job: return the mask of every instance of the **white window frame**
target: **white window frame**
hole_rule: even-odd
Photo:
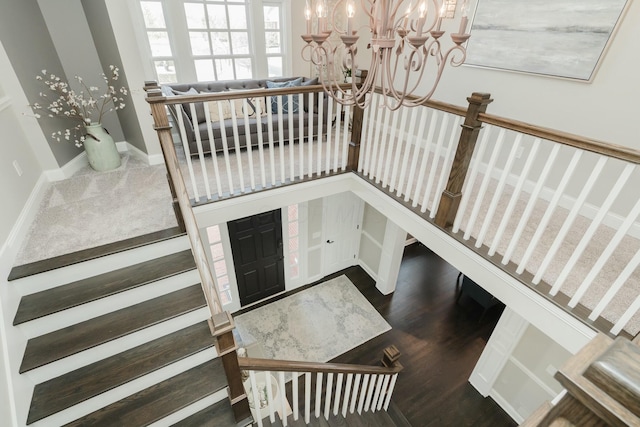
[[[248,26],[250,55],[252,60],[252,70],[254,78],[268,78],[268,66],[267,57],[272,56],[283,56],[283,76],[290,76],[292,71],[292,59],[290,25],[290,16],[291,0],[245,0],[244,4],[248,7]],[[176,72],[176,78],[178,82],[196,82],[197,78],[194,58],[192,54],[184,9],[184,2],[190,0],[156,0],[162,4],[172,52],[171,57],[153,58],[146,33],[146,28],[140,5],[140,0],[129,2],[134,29],[140,50],[147,57],[142,59],[145,69],[145,74],[157,79],[154,61],[159,60],[174,60]],[[264,5],[281,5],[281,35],[282,53],[266,55],[265,49],[260,46],[266,46],[264,26]],[[227,55],[217,57],[223,59]]]

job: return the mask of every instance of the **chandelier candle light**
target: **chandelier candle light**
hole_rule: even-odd
[[[360,37],[354,26],[357,0],[338,0],[330,14],[326,0],[317,0],[315,5],[316,31],[313,32],[313,14],[310,0],[307,0],[305,11],[306,33],[301,38],[307,43],[302,52],[302,58],[315,66],[320,80],[326,92],[340,103],[347,105],[357,105],[363,108],[368,105],[377,86],[381,88],[387,109],[395,110],[403,106],[416,106],[431,98],[439,82],[447,62],[454,66],[462,65],[466,57],[465,42],[471,37],[467,32],[469,7],[468,0],[464,0],[460,10],[462,15],[457,33],[450,34],[452,45],[445,51],[442,46],[443,38],[442,21],[455,11],[456,4],[450,0],[359,0],[361,8],[368,18],[369,24],[367,29],[370,33],[371,62],[365,80],[359,84],[353,79],[350,87],[341,86],[343,71],[349,69],[358,70],[356,44]],[[346,28],[338,28],[336,17],[342,8],[346,13]],[[329,38],[334,32],[339,35],[341,43],[332,42]],[[419,87],[429,91],[423,95],[414,94]],[[432,79],[430,88],[424,85],[424,77]]]

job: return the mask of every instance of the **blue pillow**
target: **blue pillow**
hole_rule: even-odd
[[[296,79],[288,81],[281,82],[266,81],[267,88],[282,88],[291,87],[302,86],[303,77],[301,77]],[[271,109],[272,113],[278,113],[278,96],[271,97]],[[288,96],[282,96],[282,113],[288,113],[289,108],[288,103]],[[292,96],[293,100],[292,113],[297,113],[299,108],[298,103],[298,96]]]

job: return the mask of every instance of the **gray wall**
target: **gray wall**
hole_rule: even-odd
[[[104,0],[82,0],[81,2],[86,16],[103,69],[108,69],[109,65],[114,65],[120,68],[122,84],[134,90],[141,88],[131,88],[128,84],[126,74],[126,69],[124,68],[111,23],[106,5]],[[137,117],[134,104],[129,96],[126,108],[117,112],[124,135],[126,141],[147,154],[147,150]],[[137,43],[134,39],[130,43]]]
[[[76,75],[81,76],[89,86],[96,86],[100,88],[99,94],[103,93],[106,88],[102,75],[103,71],[85,14],[80,0],[37,0],[49,30],[50,34],[63,67],[67,75],[71,79],[70,83],[75,90],[81,89],[72,78]],[[104,114],[101,120],[103,125],[109,132],[116,142],[125,140],[117,114],[113,113]],[[108,71],[108,63],[104,68]]]
[[[37,0],[0,0],[0,38],[26,95],[30,102],[36,102],[40,100],[39,94],[43,88],[42,84],[35,80],[35,76],[43,69],[65,78],[64,71],[55,49],[40,9]],[[49,144],[57,162],[61,166],[65,164],[79,154],[81,150],[71,143],[60,143],[49,140]],[[44,133],[47,138],[53,132],[65,128],[62,119],[52,119],[45,117],[38,121]]]

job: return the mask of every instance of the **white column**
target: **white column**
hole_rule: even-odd
[[[376,286],[379,291],[386,295],[392,293],[395,289],[404,250],[407,232],[390,220],[387,220],[386,223],[384,239],[378,272]]]

